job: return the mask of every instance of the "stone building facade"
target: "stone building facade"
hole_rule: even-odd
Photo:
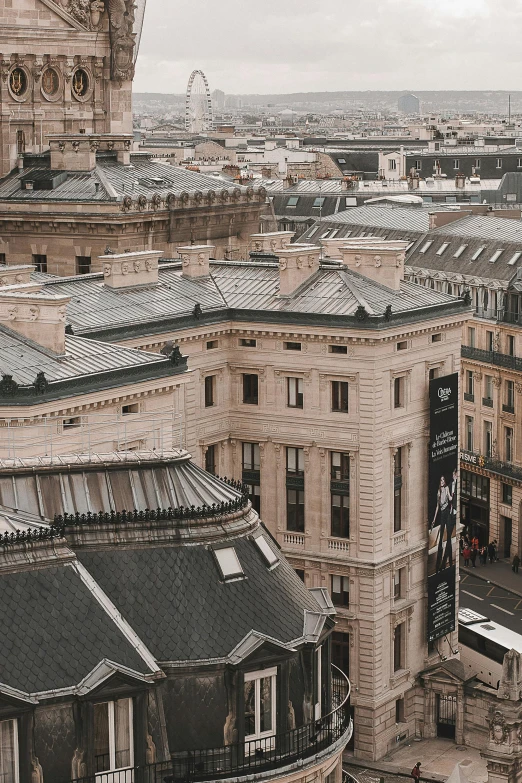
[[[352,677],[356,756],[378,759],[400,739],[414,736],[419,722],[415,678],[431,662],[450,652],[445,641],[429,649],[426,643],[426,586],[428,378],[460,370],[460,339],[468,309],[463,300],[403,282],[404,243],[360,241],[341,249],[343,261],[319,262],[319,249],[302,245],[287,246],[287,233],[253,238],[261,247],[247,263],[211,261],[212,247],[180,246],[181,261],[160,265],[156,289],[128,299],[122,290],[113,295],[96,275],[88,280],[49,280],[44,287],[55,292],[68,291],[72,297],[67,317],[75,333],[150,351],[170,350],[175,342],[193,370],[189,418],[185,425],[186,445],[197,461],[212,472],[243,479],[271,532],[307,585],[330,590],[339,614],[332,647],[335,661]]]

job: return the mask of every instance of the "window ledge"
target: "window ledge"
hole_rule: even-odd
[[[410,669],[400,669],[393,673],[393,674],[390,678],[390,687],[394,688],[398,686],[407,681],[410,675]]]

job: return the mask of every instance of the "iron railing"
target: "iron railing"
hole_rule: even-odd
[[[198,783],[203,781],[242,777],[291,765],[303,761],[324,751],[345,737],[347,743],[351,735],[352,723],[349,713],[350,684],[348,678],[336,667],[332,665],[332,711],[318,720],[288,731],[219,748],[175,752],[169,761],[100,773],[74,780],[69,783]]]
[[[522,359],[514,356],[494,351],[489,351],[468,346],[461,346],[461,353],[462,357],[510,369],[522,371]]]
[[[474,466],[486,469],[491,472],[517,480],[522,481],[522,468],[517,466],[510,462],[504,461],[475,452],[466,450],[461,450],[460,455],[461,464],[464,469],[470,466]]]

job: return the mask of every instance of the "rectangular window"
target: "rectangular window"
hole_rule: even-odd
[[[507,412],[514,413],[514,409],[515,391],[514,382],[508,379],[505,383],[505,403],[504,408]]]
[[[294,570],[303,583],[305,583],[305,573],[304,569],[300,569],[296,568]]]
[[[304,533],[305,529],[304,506],[304,490],[302,490],[287,488],[287,530],[290,531]]]
[[[507,484],[502,483],[502,503],[512,506],[512,486]]]
[[[449,243],[448,242],[444,242],[436,252],[437,257],[438,256],[442,256],[445,251],[449,245]]]
[[[473,254],[471,257],[472,262],[473,261],[477,260],[482,253],[485,249],[486,246],[480,246]]]
[[[491,458],[492,454],[492,422],[486,421],[484,423],[484,453],[486,457]]]
[[[507,349],[508,355],[513,356],[515,356],[515,339],[514,335],[508,335],[507,340]]]
[[[332,641],[331,652],[333,665],[337,667],[349,677],[350,647],[350,638],[348,633],[332,632]]]
[[[253,509],[259,514],[261,513],[260,502],[260,485],[255,483],[242,481],[245,487],[249,498],[252,504]]]
[[[4,253],[0,253],[0,265],[6,265],[6,254]]]
[[[490,263],[495,263],[503,252],[503,249],[497,249],[493,254],[489,260]]]
[[[481,160],[479,159],[475,159],[474,163],[474,167],[476,170],[480,170],[481,166]]]
[[[513,255],[508,262],[508,265],[515,265],[522,255],[522,251],[516,251]]]
[[[341,494],[331,493],[331,534],[333,537],[346,538],[350,537],[349,515],[350,507],[349,495]]]
[[[299,342],[284,342],[284,350],[301,351],[301,343]]]
[[[78,275],[89,274],[91,271],[91,256],[76,256],[76,274]]]
[[[293,196],[289,198],[287,202],[287,207],[296,207],[298,203],[299,199],[299,197],[297,197]]]
[[[133,766],[133,734],[132,699],[128,698],[115,701],[105,702],[94,705],[94,741],[95,773],[117,770],[128,767]]]
[[[432,343],[441,342],[442,340],[442,334],[440,333],[436,333],[431,336],[431,341]]]
[[[340,381],[331,381],[332,405],[332,411],[337,412],[348,412],[348,406],[349,386],[348,382]]]
[[[260,448],[258,443],[243,442],[242,447],[242,470],[260,470]]]
[[[304,476],[304,448],[287,447],[286,452],[286,472],[290,475]]]
[[[420,171],[422,170],[422,161],[420,160],[415,160],[414,165],[415,170],[419,172]]]
[[[343,345],[330,345],[329,348],[329,352],[333,354],[342,354],[346,355],[348,351],[348,350],[347,346]]]
[[[245,338],[240,338],[239,343],[240,347],[256,347],[257,343],[257,339]]]
[[[404,394],[405,378],[402,376],[394,378],[394,408],[396,409],[404,407]]]
[[[133,404],[122,405],[121,410],[122,415],[126,415],[139,413],[140,408],[139,403],[131,403]]]
[[[474,348],[476,344],[476,329],[473,327],[468,327],[468,346]]]
[[[312,206],[312,208],[321,208],[323,205],[325,201],[325,197],[316,197]]]
[[[490,403],[493,401],[493,377],[486,374],[485,379],[485,388],[484,401]]]
[[[258,395],[258,374],[243,374],[243,403],[245,404],[258,405],[259,398]]]
[[[398,671],[404,668],[403,644],[404,624],[398,624],[394,631],[393,647],[394,665],[394,671]]]
[[[350,455],[345,453],[335,452],[331,452],[331,479],[335,481],[349,481],[350,475]]]
[[[419,253],[423,254],[426,253],[433,243],[433,240],[429,240],[420,248]]]
[[[503,164],[503,160],[501,158],[497,158],[496,161],[496,167],[497,169],[501,169]]]
[[[81,416],[72,417],[63,419],[63,428],[64,430],[73,428],[80,427],[82,422],[81,420]]]
[[[466,370],[466,393],[468,401],[474,401],[474,373],[470,370]]]
[[[396,700],[395,707],[395,720],[396,724],[404,723],[405,719],[404,698],[400,698]]]
[[[473,451],[473,433],[474,429],[473,422],[473,417],[467,416],[465,418],[465,429],[466,449],[471,452]]]
[[[216,474],[216,450],[215,445],[209,445],[205,453],[205,470],[212,474]]]
[[[215,403],[215,376],[206,376],[204,381],[205,403],[205,407],[212,407]]]
[[[400,599],[404,597],[405,568],[395,569],[394,576],[394,599]]]
[[[303,378],[289,377],[287,379],[287,406],[295,408],[303,409]]]
[[[504,436],[505,462],[513,462],[513,429],[510,427],[504,427]]]
[[[40,254],[32,254],[32,264],[36,267],[35,271],[43,273],[47,273],[47,256]]]
[[[406,341],[400,341],[402,342],[398,342],[396,347],[397,351],[407,350],[408,346],[408,342]]]
[[[276,682],[277,668],[272,668],[257,672],[244,673],[244,731],[246,746],[245,750],[247,754],[255,753],[258,748],[265,750],[273,746],[271,742],[267,743],[265,738],[273,736],[276,730],[276,705],[277,701]],[[260,739],[265,739],[262,744],[255,741]]]
[[[345,607],[349,607],[349,577],[345,576],[333,575],[331,577],[331,595],[332,601],[335,606]]]
[[[391,171],[395,171],[397,168],[397,161],[394,159],[389,159],[388,162],[388,169]]]
[[[454,159],[453,162],[453,169],[457,171],[460,169],[460,163],[459,159]]]
[[[206,345],[206,349],[209,350],[217,349],[218,347],[218,341],[216,340],[210,340],[212,341],[207,341]]]
[[[403,485],[403,446],[397,449],[393,459],[394,496],[393,519],[393,529],[394,533],[399,532],[402,528]]]
[[[486,350],[492,352],[494,349],[494,335],[492,331],[486,331]]]
[[[16,720],[5,720],[0,722],[0,779],[1,783],[18,783],[19,779],[19,756],[17,722]]]

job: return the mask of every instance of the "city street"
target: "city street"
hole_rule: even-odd
[[[513,572],[509,561],[500,561],[484,566],[478,566],[474,569],[460,567],[460,607],[469,608],[486,616],[493,621],[522,634],[522,569],[517,575]]]

